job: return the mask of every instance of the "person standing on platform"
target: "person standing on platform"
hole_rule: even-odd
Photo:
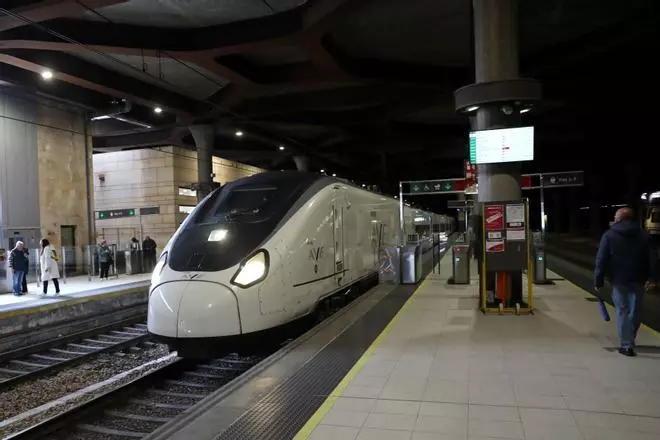
[[[107,244],[106,240],[103,240],[99,247],[97,252],[98,254],[98,258],[100,269],[100,278],[102,281],[105,277],[106,281],[108,278],[109,269],[111,258],[111,252]]]
[[[43,285],[43,290],[42,294],[43,296],[47,295],[48,285],[49,281],[52,281],[56,289],[55,296],[60,296],[59,275],[59,268],[54,247],[50,244],[49,240],[43,238],[40,243],[41,248],[40,251],[40,262],[41,274]]]
[[[24,278],[23,276],[22,291],[23,295],[28,293],[27,282],[28,275],[30,262],[29,261],[29,249],[26,247],[24,247],[24,253],[26,260],[27,268]]]
[[[156,258],[157,244],[150,236],[146,236],[145,240],[143,241],[142,248],[144,257],[145,265],[145,272],[149,272],[153,270],[156,264]]]
[[[628,356],[637,356],[634,350],[636,336],[641,323],[641,312],[643,305],[644,291],[651,285],[651,281],[654,271],[655,260],[652,256],[649,237],[633,219],[634,214],[631,208],[622,208],[617,211],[611,228],[602,235],[596,259],[595,274],[595,287],[597,291],[603,287],[606,275],[612,286],[612,298],[617,312],[617,322],[620,344],[619,353]]]
[[[24,251],[24,244],[22,241],[18,241],[10,253],[9,258],[9,266],[12,270],[13,276],[13,294],[16,296],[22,296],[22,288],[23,280],[26,275],[28,268],[27,260]]]

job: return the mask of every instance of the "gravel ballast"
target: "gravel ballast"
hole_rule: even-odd
[[[55,374],[19,384],[0,393],[0,414],[2,421],[0,425],[0,439],[18,432],[65,411],[71,407],[102,393],[113,389],[173,360],[174,356],[168,356],[167,346],[158,344],[141,347],[133,347],[123,352],[115,352],[103,353],[83,364],[62,370]],[[46,404],[91,386],[133,369],[137,370],[118,379],[87,393],[80,393],[71,399],[64,399],[51,405]],[[43,405],[43,410],[25,417],[19,416],[24,412],[36,409]],[[136,368],[144,365],[142,369]]]

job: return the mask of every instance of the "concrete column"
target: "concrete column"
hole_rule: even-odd
[[[198,197],[200,201],[211,192],[213,184],[213,177],[212,156],[215,138],[215,128],[211,125],[199,125],[189,127],[191,133],[195,142],[197,154],[198,178]]]
[[[297,170],[303,172],[309,172],[310,170],[310,160],[308,156],[307,156],[298,155],[293,157],[296,167]]]
[[[517,9],[517,0],[473,0],[475,57],[475,75],[476,83],[484,83],[509,80],[518,78]],[[478,201],[483,202],[501,200],[515,200],[521,198],[520,175],[520,164],[483,164],[478,166],[478,180],[479,186]],[[520,116],[518,111],[512,107],[509,116],[503,111],[500,103],[480,106],[473,121],[473,130],[481,130],[516,126],[520,124]]]

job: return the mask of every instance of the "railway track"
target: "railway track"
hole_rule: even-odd
[[[124,324],[118,323],[108,326],[104,326],[92,331],[87,331],[77,337],[69,337],[64,340],[56,339],[17,350],[0,355],[0,391],[16,384],[37,378],[84,362],[90,358],[104,352],[116,351],[148,342],[149,337],[146,324],[142,323],[134,323],[135,319]]]
[[[159,368],[116,389],[100,395],[93,399],[78,405],[65,412],[26,430],[8,437],[6,439],[97,440],[119,440],[140,438],[144,437],[243,373],[263,359],[262,355],[248,357],[232,354],[216,360],[199,363],[177,358],[171,363]]]

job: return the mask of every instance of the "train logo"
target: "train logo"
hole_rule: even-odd
[[[318,263],[319,259],[323,256],[323,247],[321,246],[322,247],[318,247],[310,249],[309,255],[309,259],[313,261],[314,261],[314,273],[317,274],[318,272]]]
[[[192,280],[200,276],[200,274],[198,273],[185,273],[182,277],[183,279]]]

